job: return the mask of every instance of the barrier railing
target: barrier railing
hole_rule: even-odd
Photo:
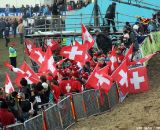
[[[52,104],[52,106],[49,104],[48,108],[42,109],[42,114],[40,114],[24,122],[24,124],[21,123],[8,126],[2,130],[64,130],[73,125],[76,121],[84,118],[90,116],[96,115],[102,113],[111,109],[119,102],[118,95],[117,86],[115,82],[107,95],[102,91],[96,90],[90,89],[92,90],[87,90],[81,93],[77,93],[70,96],[64,97],[61,101],[56,104]],[[46,127],[44,127],[44,122],[46,122]]]

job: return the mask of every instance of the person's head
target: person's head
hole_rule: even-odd
[[[40,79],[41,83],[48,81],[47,80],[46,76],[42,75],[41,77],[40,75]]]
[[[100,32],[99,30],[96,30],[95,33],[96,37]]]
[[[130,23],[128,22],[126,22],[126,25],[130,25]]]
[[[37,84],[36,89],[38,92],[39,93],[43,93],[44,88],[43,87],[41,82],[40,82],[38,83]]]
[[[44,89],[44,91],[47,91],[49,86],[48,85],[46,82],[43,82],[42,85]]]
[[[21,86],[25,87],[26,85],[27,87],[28,83],[26,79],[24,78],[22,78],[20,82]]]
[[[111,4],[114,6],[116,6],[116,3],[114,2]]]

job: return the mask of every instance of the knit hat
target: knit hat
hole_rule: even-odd
[[[43,84],[42,82],[42,85],[44,89],[48,89],[48,85],[45,81]]]

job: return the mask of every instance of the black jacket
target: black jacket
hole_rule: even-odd
[[[107,36],[101,33],[97,35],[96,40],[97,45],[99,49],[103,51],[103,53],[107,54],[106,53],[106,52],[111,51],[112,46],[112,42],[110,38]]]

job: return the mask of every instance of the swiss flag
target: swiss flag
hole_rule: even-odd
[[[127,60],[123,61],[121,65],[112,73],[112,76],[113,80],[117,82],[119,87],[120,87],[121,90],[124,95],[126,95],[128,92],[129,87],[128,82],[128,69],[126,61]]]
[[[133,54],[133,43],[128,50],[124,58],[125,61],[126,59],[127,65],[129,65]]]
[[[46,39],[45,42],[46,46],[51,48],[52,52],[53,51],[60,47],[58,42],[53,39]]]
[[[45,54],[42,50],[42,48],[36,48],[32,49],[32,50],[29,57],[34,61],[40,66],[41,66],[44,61],[44,58]]]
[[[129,69],[129,93],[137,93],[147,91],[149,90],[148,80],[147,75],[147,71],[146,67],[142,66],[141,67],[137,67],[135,68]]]
[[[16,73],[23,74],[24,74],[26,73],[22,70],[18,68],[16,68],[13,66],[7,61],[5,63],[4,61],[4,66],[8,68],[12,71]]]
[[[44,61],[40,67],[39,70],[40,73],[45,73],[48,72],[46,73],[51,72],[54,76],[56,74],[57,70],[56,69],[56,65],[54,61],[53,55],[50,47],[48,47],[46,53],[45,52],[45,57]]]
[[[13,92],[14,90],[14,88],[11,81],[10,77],[8,73],[6,73],[6,78],[5,89],[5,93],[9,94]]]
[[[34,42],[29,39],[25,39],[24,42],[25,47],[26,46],[25,52],[27,55],[31,55],[30,54],[32,50],[32,49],[36,47],[34,43]]]
[[[84,61],[80,63],[82,67],[84,64],[86,63],[84,62],[90,61],[92,57],[87,53],[89,52],[86,52]],[[75,46],[81,46],[83,44],[80,44],[76,39],[75,41]]]
[[[18,86],[20,86],[20,81],[23,77],[24,78],[27,80],[28,84],[31,84],[39,82],[39,78],[36,74],[30,67],[26,62],[23,62],[23,63],[20,68],[20,69],[26,73],[22,74],[18,73],[15,80],[15,84]]]
[[[104,93],[108,93],[112,85],[112,78],[104,72],[101,70],[99,71],[97,67],[90,76],[86,84],[87,88],[93,88],[97,90],[97,89],[102,90],[103,90],[106,92]]]
[[[86,43],[87,47],[88,50],[93,47],[94,43],[95,42],[93,38],[90,34],[86,28],[84,24],[82,24],[82,38],[85,45]]]
[[[110,68],[110,71],[113,72],[118,66],[118,61],[116,56],[116,52],[114,48],[113,46],[112,51],[110,55],[110,62],[108,64]]]
[[[157,54],[155,52],[154,54],[150,54],[136,61],[130,62],[130,65],[138,64],[142,64],[150,59],[155,55]]]
[[[64,56],[64,57],[68,58],[77,62],[82,62],[83,63],[85,59],[85,54],[86,56],[87,49],[85,45],[78,45],[76,46],[66,46],[61,49],[60,55]]]

